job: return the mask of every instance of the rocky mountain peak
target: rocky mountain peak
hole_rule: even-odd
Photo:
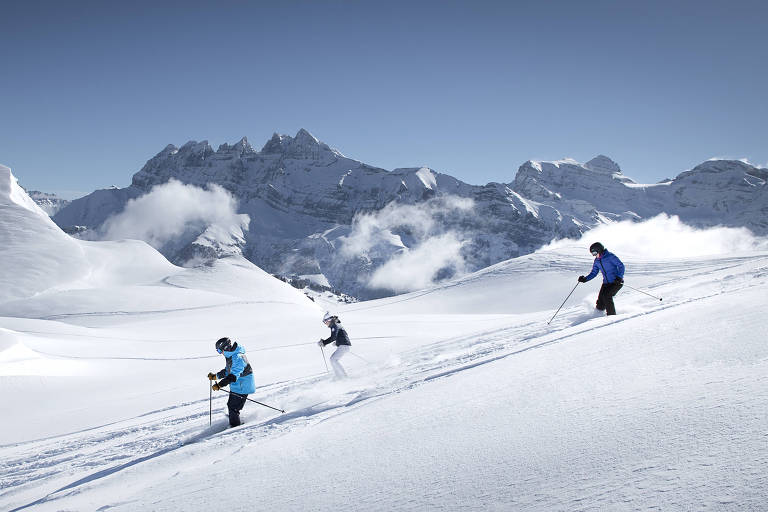
[[[297,133],[295,137],[274,133],[271,139],[266,143],[262,149],[262,153],[271,154],[281,154],[289,158],[319,160],[327,158],[344,157],[341,153],[331,148],[326,144],[321,142],[309,132],[302,128]]]
[[[274,154],[283,153],[285,145],[291,140],[291,137],[285,135],[281,135],[275,132],[269,141],[262,147],[261,153],[270,154]]]
[[[188,163],[194,160],[203,160],[215,152],[206,139],[200,142],[194,141],[189,141],[178,149],[178,155],[187,159]]]
[[[584,164],[584,167],[590,170],[597,172],[609,174],[620,174],[621,172],[620,166],[610,158],[604,155],[599,155]]]
[[[198,153],[207,151],[212,149],[207,140],[199,141],[190,140],[183,145],[179,148],[179,152],[192,153]]]
[[[688,172],[699,172],[722,173],[735,171],[742,172],[748,172],[753,171],[757,168],[742,160],[722,159],[710,159],[694,167],[692,171]]]
[[[768,181],[768,169],[756,167],[745,161],[739,160],[711,159],[698,165],[691,170],[681,173],[675,180],[681,183],[692,184],[706,183],[716,192],[723,189],[735,189],[757,187],[764,190]]]
[[[172,144],[168,144],[159,154],[158,152],[158,156],[163,155],[170,155],[174,154],[178,152],[178,147]]]
[[[255,151],[248,141],[244,135],[238,142],[233,145],[230,145],[226,143],[220,145],[216,153],[233,153],[239,156],[249,153],[255,153]]]
[[[321,144],[318,139],[306,130],[301,128],[297,133],[294,139],[294,143],[301,145],[320,146]]]

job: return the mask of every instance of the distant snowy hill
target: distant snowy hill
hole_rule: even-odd
[[[73,282],[83,278],[88,274],[86,258],[82,251],[80,242],[66,235],[28,195],[19,185],[8,167],[0,165],[0,261],[4,262],[5,269],[0,275],[0,303],[10,300],[24,298],[37,294],[62,283]],[[39,245],[57,248],[37,255],[30,249]],[[21,265],[16,271],[9,271],[8,264],[13,261]]]
[[[712,160],[661,184],[640,185],[623,175],[617,163],[602,155],[582,164],[571,160],[524,163],[510,184],[471,185],[426,167],[385,170],[348,158],[302,129],[293,137],[275,134],[258,152],[244,138],[233,145],[223,144],[215,151],[206,141],[166,147],[134,175],[130,188],[101,190],[74,201],[54,215],[54,221],[70,233],[75,225],[88,227],[85,238],[109,238],[108,218],[123,214],[129,201],[152,195],[157,187],[176,182],[203,188],[214,184],[229,193],[236,203],[234,212],[250,219],[241,229],[239,220],[217,221],[214,230],[203,215],[188,223],[176,235],[154,245],[175,264],[190,265],[237,252],[271,273],[308,279],[365,299],[418,288],[530,252],[556,238],[575,237],[603,223],[626,219],[640,220],[665,212],[696,226],[745,226],[757,234],[768,234],[768,171],[740,161]],[[399,271],[418,262],[423,279],[413,279]]]
[[[198,290],[203,289],[210,292],[195,294],[196,306],[208,306],[231,302],[233,297],[248,300],[269,299],[302,306],[316,314],[317,308],[299,291],[266,273],[240,256],[216,260],[209,266],[193,269],[174,266],[162,255],[145,242],[137,240],[89,241],[75,239],[63,232],[18,184],[10,169],[0,164],[0,258],[6,270],[0,274],[0,316],[42,316],[55,317],[64,311],[71,313],[79,308],[72,303],[85,302],[87,307],[113,311],[118,315],[151,308],[155,305],[173,303],[174,297],[191,296],[183,291],[194,281]],[[93,298],[83,302],[84,294]]]

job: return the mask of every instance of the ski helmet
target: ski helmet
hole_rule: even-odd
[[[326,312],[323,317],[323,322],[325,323],[334,318],[334,317],[330,312]]]
[[[595,254],[601,254],[605,251],[605,247],[599,242],[594,242],[590,247],[590,253]]]
[[[220,353],[226,351],[232,351],[232,341],[227,337],[223,337],[216,341],[215,346],[216,350]]]

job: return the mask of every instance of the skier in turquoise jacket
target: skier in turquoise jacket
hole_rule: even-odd
[[[623,286],[623,278],[625,270],[625,266],[617,256],[606,249],[599,241],[590,245],[590,252],[595,258],[592,270],[587,276],[579,276],[578,282],[586,282],[592,279],[601,271],[603,275],[603,283],[600,289],[596,303],[596,308],[601,311],[605,310],[607,315],[615,315],[616,312],[613,298]]]
[[[216,373],[209,373],[208,378],[213,381],[221,379],[218,383],[212,385],[212,390],[218,390],[228,385],[230,386],[230,395],[227,403],[229,414],[229,421],[231,428],[241,424],[240,412],[244,406],[248,394],[255,392],[255,382],[251,367],[245,354],[245,348],[225,337],[216,341],[215,346],[217,352],[225,357],[226,361],[225,368]]]

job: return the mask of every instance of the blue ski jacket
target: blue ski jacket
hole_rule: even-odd
[[[222,354],[226,359],[226,367],[217,373],[217,378],[223,379],[229,376],[231,381],[234,377],[234,381],[230,385],[230,390],[235,393],[246,395],[255,392],[255,381],[253,376],[251,367],[245,355],[245,349],[237,343],[233,351],[223,351]]]
[[[594,261],[592,271],[586,276],[586,281],[593,279],[599,272],[603,272],[603,283],[612,283],[618,278],[623,279],[625,269],[624,265],[617,256],[605,249],[602,254],[597,256]]]

